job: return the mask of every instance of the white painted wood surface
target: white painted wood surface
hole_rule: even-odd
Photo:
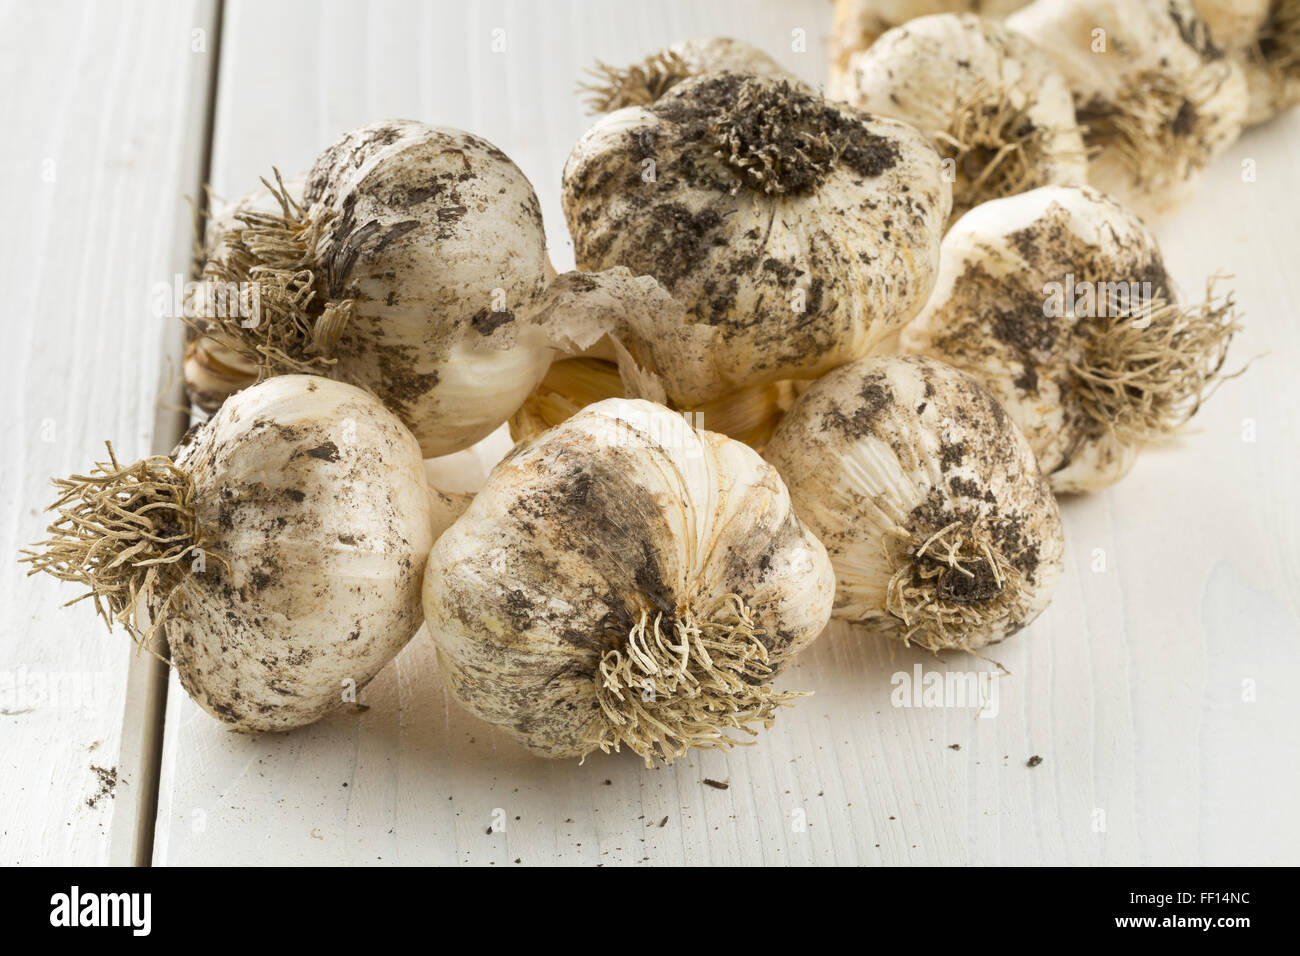
[[[131,863],[146,852],[152,829],[159,721],[157,668],[121,632],[109,636],[88,603],[60,607],[78,592],[42,575],[28,580],[15,560],[19,549],[43,536],[53,475],[85,469],[111,438],[119,454],[134,457],[169,448],[182,417],[158,406],[168,375],[164,360],[179,350],[178,323],[151,312],[151,290],[188,267],[192,218],[180,199],[198,188],[213,42],[215,6],[206,2],[94,4],[63,0],[51,3],[0,3],[0,194],[3,198],[0,267],[8,299],[0,323],[5,332],[5,374],[0,377],[0,485],[0,864]]]
[[[973,662],[889,649],[833,627],[786,675],[784,686],[816,692],[782,715],[754,748],[687,757],[670,768],[644,769],[635,758],[594,756],[583,765],[539,760],[458,709],[440,687],[431,643],[424,633],[362,694],[368,711],[338,715],[297,733],[248,739],[229,734],[191,703],[173,679],[167,705],[154,860],[157,864],[340,863],[906,863],[1297,863],[1300,831],[1290,807],[1300,786],[1300,755],[1288,710],[1289,681],[1300,666],[1300,516],[1291,469],[1300,464],[1297,299],[1300,201],[1294,196],[1300,115],[1248,134],[1219,164],[1197,202],[1159,229],[1170,268],[1192,294],[1213,270],[1231,271],[1247,323],[1236,358],[1266,353],[1243,378],[1227,383],[1175,446],[1146,455],[1124,482],[1102,495],[1065,502],[1069,566],[1053,605],[1037,624],[993,653],[1008,670],[987,709],[892,707],[891,675],[915,668],[963,671]],[[218,193],[235,197],[275,165],[296,172],[347,128],[394,115],[471,129],[506,149],[537,187],[557,268],[573,264],[559,204],[559,173],[570,146],[590,123],[572,91],[580,70],[596,58],[625,63],[684,35],[721,32],[754,41],[812,82],[822,78],[830,4],[645,2],[326,3],[227,0],[210,175]],[[70,315],[50,307],[48,274],[28,284],[27,366],[1,386],[19,415],[6,417],[5,529],[37,525],[27,508],[46,475],[81,463],[107,427],[120,435],[155,387],[147,359],[101,334],[94,349],[122,364],[63,361],[54,350],[91,326],[88,307]],[[56,713],[34,734],[0,715],[2,762],[16,745],[24,784],[1,779],[3,859],[95,860],[77,791],[84,723]],[[16,645],[49,668],[82,669],[107,645],[84,610],[60,611],[54,583],[22,589],[5,576],[5,656]],[[93,276],[68,283],[86,303],[121,294],[123,268],[153,279],[136,243],[121,248],[111,280],[80,228],[55,245],[0,238],[20,277],[70,254]],[[37,402],[84,415],[92,394],[129,395],[135,403],[97,403],[94,420],[35,462]],[[175,216],[169,201],[189,186],[159,179],[140,202],[159,223]],[[39,225],[37,184],[16,193]],[[161,83],[136,93],[132,109],[161,94]],[[807,53],[790,49],[793,30],[806,31]],[[118,390],[92,384],[122,372]],[[1245,159],[1254,160],[1255,181],[1242,181]],[[85,380],[58,373],[86,367]],[[168,120],[153,135],[176,135]]]

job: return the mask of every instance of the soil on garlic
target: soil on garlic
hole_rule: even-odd
[[[680,404],[694,404],[744,386],[793,377],[811,377],[859,354],[915,312],[932,281],[931,254],[951,202],[951,190],[941,177],[938,155],[919,133],[896,121],[871,118],[776,78],[714,72],[683,81],[649,107],[611,114],[579,143],[566,166],[564,200],[580,269],[594,271],[619,265],[653,276],[685,306],[687,325],[711,329],[717,338],[709,384],[698,384],[691,395],[669,395]]]

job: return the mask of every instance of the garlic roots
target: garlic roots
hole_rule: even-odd
[[[641,106],[653,103],[674,86],[687,78],[707,72],[720,71],[760,74],[784,78],[795,84],[799,81],[766,53],[747,43],[730,37],[700,36],[678,42],[649,56],[641,63],[619,69],[599,61],[590,72],[591,80],[579,85],[579,90],[587,94],[591,113],[604,113],[630,106]]]
[[[1164,440],[1193,415],[1219,378],[1237,324],[1230,297],[1183,307],[1165,271],[1156,241],[1136,216],[1097,191],[1086,187],[1047,187],[977,207],[956,223],[944,239],[939,282],[925,310],[901,333],[902,348],[936,357],[972,374],[993,392],[1026,435],[1056,492],[1097,491],[1124,476],[1142,445]]]
[[[863,115],[772,77],[721,72],[688,78],[648,107],[630,107],[604,116],[578,143],[565,166],[563,200],[579,268],[589,273],[620,266],[655,278],[685,311],[652,329],[629,330],[622,342],[641,365],[664,378],[668,398],[679,407],[694,406],[746,387],[795,378],[813,378],[864,353],[919,311],[934,281],[939,239],[951,208],[951,186],[942,178],[940,158],[921,133],[897,121]]]
[[[978,203],[1049,184],[1086,182],[1088,163],[1068,84],[1049,58],[1027,39],[995,21],[970,14],[942,14],[917,18],[882,35],[870,48],[851,57],[842,98],[860,110],[905,121],[926,133],[942,155],[953,184],[953,220]]]
[[[463,516],[439,538],[429,557],[424,586],[425,613],[444,674],[455,695],[471,712],[505,729],[536,753],[559,758],[627,747],[645,759],[670,761],[692,749],[735,745],[734,732],[755,733],[750,724],[770,724],[777,707],[794,695],[774,690],[771,681],[783,662],[819,635],[830,613],[835,583],[824,548],[794,514],[784,486],[774,470],[742,443],[690,427],[680,415],[646,401],[611,399],[589,406],[536,440],[517,447],[494,471]]]
[[[386,121],[355,130],[320,155],[308,177],[301,203],[281,182],[270,188],[279,206],[275,212],[242,211],[239,224],[204,268],[206,278],[231,286],[257,286],[261,312],[252,323],[243,315],[213,320],[213,336],[267,374],[300,373],[326,374],[371,390],[411,428],[428,458],[467,447],[507,420],[546,371],[552,354],[543,337],[525,318],[545,284],[548,266],[539,206],[528,179],[496,147],[469,133],[407,121]]]
[[[164,633],[180,683],[201,707],[236,731],[282,731],[310,723],[350,700],[401,649],[421,624],[420,586],[425,559],[438,531],[423,462],[415,438],[372,395],[352,386],[313,376],[287,375],[248,388],[229,398],[208,422],[192,430],[173,454],[122,465],[113,453],[89,473],[61,480],[49,537],[24,558],[37,570],[83,585],[108,626],[119,622],[143,648]],[[457,510],[448,502],[439,513],[449,524]]]
[[[1092,151],[1088,182],[1148,219],[1171,213],[1195,192],[1209,163],[1238,137],[1247,115],[1248,93],[1242,71],[1215,43],[1189,0],[1037,0],[1007,18],[1007,26],[1024,34],[1043,48],[1070,82],[1086,143]]]
[[[764,453],[785,480],[799,516],[825,545],[835,570],[837,592],[833,616],[932,651],[957,649],[975,652],[1022,629],[1047,606],[1063,565],[1063,530],[1056,502],[1025,438],[990,393],[970,377],[928,357],[864,358],[834,371],[812,385],[782,421]]]

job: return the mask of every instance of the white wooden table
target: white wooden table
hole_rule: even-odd
[[[0,474],[0,769],[0,863],[368,863],[585,864],[1298,863],[1300,764],[1290,682],[1300,670],[1300,518],[1294,469],[1299,468],[1300,255],[1300,114],[1250,132],[1218,163],[1205,190],[1186,211],[1158,228],[1172,272],[1192,294],[1213,270],[1231,272],[1248,325],[1235,356],[1263,355],[1246,376],[1227,384],[1174,446],[1147,454],[1124,482],[1100,496],[1066,501],[1067,571],[1050,611],[993,655],[1012,673],[997,680],[996,707],[899,707],[890,702],[896,672],[968,670],[972,662],[886,648],[834,627],[787,673],[785,686],[814,691],[749,749],[698,755],[648,771],[631,754],[576,763],[539,760],[459,710],[440,687],[431,642],[423,632],[362,695],[367,711],[341,714],[297,733],[248,739],[227,733],[119,633],[108,636],[85,603],[62,609],[69,587],[24,575],[11,558],[42,532],[49,477],[84,467],[110,437],[124,456],[169,450],[183,421],[172,408],[180,323],[153,315],[151,291],[186,269],[191,225],[183,198],[208,178],[219,195],[238,196],[274,165],[296,172],[345,130],[378,118],[406,117],[473,130],[506,149],[537,187],[557,268],[573,265],[559,202],[560,166],[589,121],[572,91],[580,69],[598,57],[618,64],[688,34],[725,33],[756,42],[812,82],[823,77],[830,4],[561,1],[452,4],[218,0],[61,3],[0,3],[0,184],[7,368],[0,380]]]

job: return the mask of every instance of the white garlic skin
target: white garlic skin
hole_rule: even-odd
[[[518,446],[498,465],[465,514],[436,541],[423,580],[425,613],[444,673],[456,698],[479,717],[501,726],[533,752],[552,757],[575,757],[588,752],[601,715],[596,698],[597,667],[606,648],[617,647],[641,610],[661,606],[670,614],[734,592],[744,598],[766,633],[762,640],[776,662],[787,660],[819,635],[829,616],[835,582],[823,547],[794,514],[787,492],[776,472],[743,443],[687,427],[681,415],[644,400],[609,399],[590,406],[536,440]]]
[[[1028,39],[993,20],[971,14],[938,14],[914,19],[885,33],[870,48],[851,57],[842,99],[861,111],[899,119],[927,133],[946,156],[941,134],[954,134],[954,121],[963,107],[981,101],[993,107],[999,93],[1010,108],[1023,114],[1021,121],[1043,138],[1030,151],[1029,188],[1056,183],[1085,183],[1088,166],[1082,135],[1075,121],[1073,97],[1067,82],[1048,57]],[[965,185],[966,195],[955,189],[953,216],[996,195]]]
[[[470,133],[408,121],[384,121],[351,132],[321,154],[308,177],[304,200],[335,212],[317,254],[326,265],[330,298],[354,300],[354,313],[336,347],[333,375],[377,393],[415,434],[427,458],[466,448],[506,421],[545,373],[552,355],[542,336],[523,320],[543,286],[549,266],[539,204],[527,177],[497,147]]]
[[[679,57],[692,75],[700,73],[720,70],[776,76],[798,82],[797,78],[763,50],[751,44],[731,37],[719,36],[698,36],[674,43],[666,49]]]
[[[1079,125],[1091,128],[1084,140],[1102,145],[1090,164],[1088,182],[1150,221],[1171,214],[1195,194],[1209,164],[1239,136],[1246,118],[1249,94],[1241,68],[1216,47],[1190,0],[1037,0],[1007,17],[1007,26],[1029,37],[1048,54],[1073,88]],[[1105,116],[1117,101],[1137,95],[1143,75],[1158,75],[1175,91],[1190,112],[1167,105],[1158,109],[1160,131],[1171,135],[1170,143],[1148,134],[1134,143],[1135,157],[1099,138],[1105,127]],[[1093,49],[1103,39],[1105,50]]]
[[[836,99],[846,99],[850,95],[849,62],[853,54],[867,49],[886,31],[920,17],[948,13],[973,13],[989,18],[1001,18],[1023,5],[1027,0],[835,0],[831,38],[830,63],[827,95]]]
[[[825,545],[836,573],[837,592],[833,616],[897,638],[904,628],[886,609],[886,593],[895,569],[886,558],[883,544],[896,528],[923,539],[957,516],[982,516],[993,522],[993,544],[1025,574],[1026,613],[1019,616],[993,616],[981,626],[954,636],[970,651],[1000,641],[1032,621],[1047,606],[1063,567],[1063,531],[1057,506],[1027,442],[990,393],[969,376],[927,357],[864,358],[834,371],[810,386],[783,420],[764,452],[785,480],[799,516]]]
[[[164,625],[174,667],[185,689],[204,710],[239,732],[284,731],[310,723],[352,699],[405,644],[421,625],[420,585],[425,560],[435,534],[431,495],[418,445],[407,429],[371,395],[355,387],[316,376],[277,376],[231,396],[208,422],[189,433],[174,460],[193,480],[196,519],[205,530],[203,570],[195,569],[177,595]]]
[[[1069,274],[1079,290],[1082,283],[1151,282],[1151,294],[1177,301],[1154,238],[1136,216],[1110,198],[1089,187],[1048,187],[978,206],[956,223],[945,236],[939,280],[928,304],[900,335],[903,350],[931,355],[970,373],[991,390],[1024,432],[1057,494],[1095,491],[1119,480],[1132,467],[1138,451],[1090,418],[1073,393],[1079,382],[1072,369],[1083,357],[1084,340],[1075,328],[1079,319],[1071,309],[1058,318],[1045,315],[1049,282],[1064,285]]]
[[[590,273],[618,266],[655,277],[687,311],[683,325],[626,330],[625,344],[640,363],[663,377],[668,397],[679,406],[697,405],[741,388],[792,378],[811,378],[864,353],[918,312],[933,283],[940,237],[951,208],[951,185],[943,178],[939,154],[920,132],[905,124],[828,104],[818,128],[841,123],[839,137],[858,136],[878,162],[837,162],[816,186],[774,195],[752,187],[702,138],[698,125],[707,114],[735,104],[737,84],[754,82],[770,105],[800,99],[810,111],[822,103],[773,79],[715,72],[685,80],[649,107],[630,107],[605,115],[576,145],[565,167],[563,201],[579,268]]]

